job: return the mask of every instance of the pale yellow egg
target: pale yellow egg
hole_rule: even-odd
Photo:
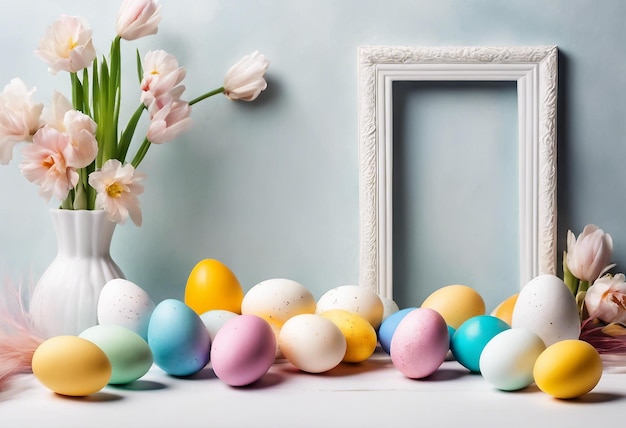
[[[513,312],[519,293],[517,293],[502,301],[490,314],[506,322],[510,325],[512,324],[512,318]]]
[[[485,304],[481,295],[474,289],[465,285],[449,285],[438,289],[429,295],[424,301],[421,306],[423,308],[430,308],[440,313],[448,325],[456,329],[465,321],[472,317],[485,314]]]
[[[57,336],[44,341],[36,350],[32,359],[32,371],[36,378],[46,387],[59,394],[70,396],[86,396],[98,392],[109,382],[112,374],[112,366],[105,353],[99,347],[89,340],[75,336]]]
[[[321,316],[330,320],[340,329],[346,340],[346,351],[342,362],[355,363],[365,361],[374,353],[377,343],[377,337],[376,332],[368,320],[356,313],[342,309],[331,309],[320,314]]]

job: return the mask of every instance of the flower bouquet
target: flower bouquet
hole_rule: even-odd
[[[564,281],[576,298],[581,318],[581,339],[587,341],[595,347],[608,365],[624,365],[626,358],[626,277],[622,272],[614,275],[607,272],[616,266],[611,261],[613,250],[612,237],[596,226],[591,224],[586,226],[578,237],[568,230],[567,250],[563,255],[563,269]]]
[[[247,55],[227,72],[223,85],[189,101],[183,100],[185,71],[179,64],[175,56],[162,50],[149,51],[142,57],[137,52],[138,92],[138,107],[124,124],[120,117],[122,90],[121,40],[130,41],[157,33],[160,20],[160,6],[156,0],[124,0],[117,16],[116,32],[107,57],[98,58],[92,39],[92,32],[83,18],[63,15],[48,28],[35,53],[48,64],[50,73],[68,72],[71,82],[71,101],[58,91],[54,93],[47,108],[32,99],[35,89],[29,87],[19,78],[13,79],[0,95],[0,163],[7,164],[11,161],[14,147],[18,143],[27,142],[22,151],[21,171],[27,180],[39,185],[39,192],[47,201],[53,196],[59,200],[61,209],[78,210],[104,210],[111,221],[123,224],[128,217],[137,225],[141,225],[142,216],[137,197],[143,192],[144,175],[136,170],[153,144],[161,144],[174,140],[191,126],[191,109],[194,104],[220,93],[233,100],[254,101],[267,85],[264,76],[268,66],[266,59],[258,52]],[[137,149],[132,154],[130,150],[140,120],[146,114],[150,124]]]

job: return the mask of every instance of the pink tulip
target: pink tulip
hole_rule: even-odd
[[[192,123],[192,119],[190,118],[191,108],[187,102],[179,100],[170,100],[158,109],[156,109],[152,115],[147,134],[147,138],[153,143],[158,144],[164,143],[175,139],[182,133],[191,127]],[[156,106],[160,104],[158,100],[153,104]]]
[[[269,65],[269,63],[262,54],[256,51],[251,54],[247,55],[229,69],[225,77],[224,84],[224,95],[232,100],[252,101],[256,99],[262,90],[266,89],[267,85],[264,75]]]
[[[100,170],[94,172],[89,175],[89,184],[97,191],[96,202],[96,209],[103,209],[110,220],[119,223],[124,223],[129,215],[135,225],[140,226],[142,222],[142,215],[137,196],[143,193],[144,189],[143,185],[137,183],[145,178],[144,174],[137,172],[131,164],[122,165],[120,161],[116,159],[109,159]]]
[[[185,90],[185,86],[179,85],[186,76],[186,72],[184,68],[180,67],[176,57],[162,50],[150,51],[144,56],[143,67],[144,72],[141,84],[142,93],[141,100],[149,109],[156,99],[166,96],[170,96],[174,98],[179,98]]]
[[[614,266],[611,262],[613,247],[612,237],[594,225],[586,225],[582,233],[576,238],[572,232],[568,230],[567,243],[567,265],[571,273],[577,278],[584,281],[593,282],[601,275]]]
[[[621,323],[626,323],[626,277],[621,273],[614,276],[606,275],[596,280],[593,284],[587,291],[585,295],[585,303],[588,313],[591,318],[596,318],[606,323],[618,322]]]
[[[73,167],[78,168],[86,167],[94,161],[98,152],[98,144],[95,135],[97,125],[90,117],[76,110],[71,110],[66,113],[64,117],[66,132],[69,137],[69,142],[65,154],[68,164]]]
[[[40,39],[38,49],[34,52],[50,65],[49,70],[53,75],[59,71],[76,72],[92,65],[92,63],[96,56],[96,52],[92,40],[92,32],[82,18],[71,16],[63,15],[48,28],[44,37]]]
[[[15,78],[9,84],[5,86],[4,90],[0,95],[0,163],[4,164],[8,164],[12,158],[13,148],[17,143],[25,141],[32,141],[33,135],[41,126],[40,118],[44,104],[35,104],[31,99],[35,90],[34,88],[29,90],[21,79]]]
[[[68,136],[49,126],[44,126],[34,135],[32,144],[25,146],[23,150],[23,160],[20,166],[22,172],[26,179],[40,186],[40,195],[49,200],[52,195],[61,201],[66,198],[70,190],[76,186],[79,176],[75,169],[68,165],[64,153],[70,143]]]
[[[68,165],[75,168],[87,167],[96,157],[98,152],[98,144],[95,135],[97,125],[92,118],[79,111],[73,109],[71,104],[67,98],[59,92],[55,91],[52,97],[52,101],[49,108],[44,109],[43,117],[46,125],[53,127],[60,132],[69,136],[69,143],[64,154]]]
[[[117,35],[126,40],[134,40],[149,35],[158,33],[158,25],[161,19],[159,14],[160,6],[156,0],[124,0],[118,12],[116,27]]]

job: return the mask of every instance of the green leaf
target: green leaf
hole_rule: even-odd
[[[121,136],[119,144],[119,158],[120,162],[124,163],[131,142],[138,123],[143,113],[146,108],[144,104],[141,104],[130,119],[126,127]]]
[[[143,69],[142,62],[139,50],[137,48],[136,54],[136,58],[138,77],[138,81],[141,83],[143,79]]]
[[[113,41],[111,45],[110,59],[111,81],[117,86],[121,80],[121,63],[120,42],[120,38],[118,35]]]
[[[88,69],[86,67],[83,71],[83,86],[82,84],[83,92],[83,101],[84,113],[88,115],[93,118],[91,112],[90,106],[89,79]]]
[[[93,118],[98,125],[98,129],[96,132],[96,136],[98,143],[99,148],[96,161],[96,168],[100,168],[103,163],[102,160],[103,156],[102,147],[102,142],[97,138],[101,135],[99,129],[101,126],[101,114],[100,91],[100,82],[98,68],[98,64],[97,59],[94,59],[92,67],[92,98]]]
[[[72,103],[74,109],[82,112],[84,111],[83,104],[84,106],[83,95],[83,90],[82,85],[80,81],[76,72],[70,73],[72,92]]]

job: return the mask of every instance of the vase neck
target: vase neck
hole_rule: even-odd
[[[58,255],[69,257],[110,257],[110,246],[116,223],[109,221],[104,212],[100,210],[95,211],[87,210],[67,210],[57,209],[51,211],[52,221],[56,232],[58,247]]]

